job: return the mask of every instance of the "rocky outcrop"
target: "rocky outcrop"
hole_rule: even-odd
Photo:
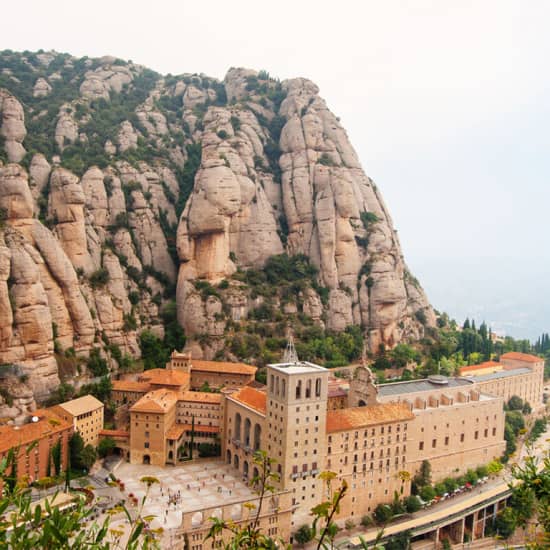
[[[117,137],[119,148],[121,152],[125,152],[129,149],[135,149],[137,145],[138,135],[131,123],[128,121],[123,121],[120,126],[120,130]]]
[[[433,324],[433,313],[420,287],[408,284],[401,250],[390,217],[374,183],[365,174],[343,128],[318,94],[318,87],[306,79],[293,79],[283,83],[286,96],[278,112],[265,113],[267,101],[250,110],[210,107],[203,119],[201,166],[196,176],[194,191],[182,215],[178,230],[178,250],[181,262],[178,297],[180,317],[185,326],[190,311],[185,281],[203,278],[215,283],[233,274],[237,264],[242,267],[261,266],[268,257],[283,252],[279,223],[282,216],[288,229],[285,250],[292,254],[304,253],[319,269],[320,284],[329,289],[326,327],[339,332],[351,324],[367,326],[370,348],[376,350],[382,344],[391,346],[405,338],[418,338],[424,330],[415,315],[417,311],[425,312],[427,324]],[[268,162],[266,147],[272,137],[260,126],[254,113],[261,110],[264,118],[278,116],[282,126],[279,143],[281,154],[277,161],[281,171],[281,184],[275,187],[272,175],[266,176]],[[257,72],[232,68],[225,81],[228,98],[239,100],[255,95]],[[315,299],[309,289],[305,307],[314,319],[321,320],[319,297]],[[237,118],[238,131],[233,130]]]
[[[89,221],[92,226],[104,228],[108,225],[109,217],[109,205],[108,198],[104,183],[104,174],[98,167],[92,167],[86,171],[82,178],[81,185],[85,198],[85,202],[88,212],[91,217]]]
[[[35,209],[37,212],[39,208],[38,203],[39,198],[42,196],[44,190],[48,183],[51,170],[51,166],[43,154],[34,154],[29,169],[30,180],[29,183],[32,195],[35,201]]]
[[[254,116],[243,117],[239,131],[236,135],[230,121],[233,116],[240,121],[239,111],[232,112],[228,109],[212,108],[204,118],[205,130],[203,136],[201,166],[196,176],[194,192],[190,198],[182,215],[178,229],[178,250],[182,265],[180,269],[180,280],[203,278],[216,282],[232,274],[237,268],[231,256],[236,258],[241,267],[262,266],[268,257],[284,252],[277,230],[276,213],[265,191],[265,182],[255,170],[255,151],[261,153],[261,141],[265,136]],[[183,301],[181,309],[186,309]]]
[[[60,151],[63,151],[64,147],[74,143],[77,139],[79,135],[77,124],[70,113],[63,111],[58,120],[55,131],[55,141]]]
[[[0,135],[4,141],[4,149],[10,162],[18,162],[22,160],[26,153],[26,151],[22,143],[26,135],[26,130],[24,122],[24,111],[22,106],[16,98],[4,90],[0,89]]]
[[[89,252],[85,224],[84,212],[85,196],[77,176],[62,168],[56,168],[52,173],[50,180],[50,191],[48,209],[49,216],[55,225],[55,232],[65,252],[77,270],[81,270],[85,273],[90,274],[97,268]]]
[[[425,327],[434,324],[434,315],[418,281],[407,270],[393,224],[376,184],[365,174],[345,132],[310,80],[299,78],[280,83],[262,71],[232,68],[222,83],[204,75],[161,76],[136,65],[108,56],[98,59],[78,59],[52,52],[31,56],[2,52],[12,63],[8,67],[29,66],[34,73],[30,93],[22,91],[16,68],[10,69],[7,89],[0,90],[0,224],[0,363],[12,363],[29,377],[29,385],[39,399],[59,383],[54,349],[85,357],[94,345],[108,356],[115,349],[139,358],[139,334],[146,329],[161,337],[168,328],[166,307],[176,312],[195,356],[258,359],[257,342],[231,345],[246,322],[269,325],[272,336],[281,336],[287,323],[301,320],[314,330],[342,331],[351,325],[362,326],[370,350],[423,336]],[[290,256],[304,255],[317,270],[289,284],[268,283],[262,270],[272,257],[285,253]],[[33,135],[26,136],[25,119],[32,121]],[[22,164],[27,148],[36,153]],[[43,104],[51,99],[56,108],[45,109]]]
[[[25,380],[25,375],[21,369],[14,368],[11,372],[3,372],[0,381],[3,391],[3,396],[0,396],[0,418],[3,422],[7,419],[14,419],[9,422],[16,425],[20,425],[29,420],[28,419],[36,409],[36,403],[34,397],[33,390]]]
[[[80,87],[81,96],[87,99],[101,99],[110,100],[109,92],[120,93],[125,85],[128,85],[133,79],[133,75],[130,69],[125,66],[111,65],[116,60],[113,58],[105,58],[102,66],[93,71],[88,71]]]
[[[52,88],[48,81],[41,77],[37,79],[33,88],[33,97],[37,98],[44,97],[48,96],[51,92]]]

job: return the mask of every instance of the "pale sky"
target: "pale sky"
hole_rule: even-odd
[[[113,55],[138,62],[162,73],[202,72],[221,79],[231,65],[263,69],[280,78],[305,76],[317,83],[331,110],[340,116],[368,174],[377,182],[391,211],[408,263],[425,287],[434,306],[459,317],[473,314],[514,335],[535,337],[541,330],[550,331],[550,293],[546,290],[550,272],[550,247],[546,244],[550,165],[550,72],[547,65],[550,58],[550,2],[533,0],[409,0],[341,0],[337,2],[303,0],[267,2],[243,0],[178,1],[98,0],[91,2],[27,0],[4,5],[0,49],[28,50],[53,49],[79,56]]]

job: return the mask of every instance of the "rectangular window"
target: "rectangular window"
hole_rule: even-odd
[[[432,448],[436,448],[436,439],[433,439],[432,442]]]
[[[445,438],[445,445],[447,446],[449,443],[449,438],[447,435]]]
[[[465,437],[463,432],[460,437],[460,441],[463,442],[464,442],[464,439]]]
[[[419,442],[419,450],[423,450],[424,448],[424,442]]]
[[[477,441],[479,433],[478,431],[475,431],[474,435],[474,439],[476,439]]]

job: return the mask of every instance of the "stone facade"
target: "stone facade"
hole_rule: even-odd
[[[204,542],[212,523],[205,520],[212,517],[233,521],[238,526],[245,526],[255,518],[256,510],[250,507],[250,505],[258,506],[258,499],[246,499],[248,500],[227,505],[220,504],[203,509],[192,514],[184,514],[181,529],[181,535],[175,539],[183,544],[185,535],[188,541],[187,548],[191,550],[202,550],[208,548],[222,547],[221,542],[229,543],[230,532],[226,530],[220,535],[216,546]],[[258,523],[260,530],[268,536],[289,540],[291,535],[291,519],[292,511],[289,494],[284,492],[275,494],[267,498],[263,504]]]
[[[85,445],[92,444],[95,448],[99,441],[99,432],[102,430],[104,422],[104,404],[91,395],[85,396],[71,400],[56,406],[52,408],[58,416],[64,420],[72,424],[75,432],[78,431],[82,437]]]
[[[544,382],[544,359],[527,354],[516,352],[504,353],[500,358],[500,364],[493,365],[491,370],[482,367],[488,364],[477,365],[482,368],[465,372],[464,375],[469,377],[476,385],[479,390],[486,393],[503,397],[504,401],[508,401],[514,395],[529,403],[534,411],[543,408],[542,397]],[[472,367],[465,367],[471,370]]]
[[[350,382],[331,378],[328,370],[313,364],[297,361],[267,366],[267,387],[260,388],[249,385],[216,393],[166,390],[149,391],[130,408],[130,461],[161,464],[176,463],[178,446],[188,444],[193,430],[194,443],[220,441],[222,458],[245,480],[250,480],[258,474],[253,458],[255,451],[262,449],[273,459],[280,478],[276,488],[290,498],[291,532],[308,521],[311,507],[322,501],[324,483],[317,474],[329,469],[336,473],[335,485],[346,479],[349,491],[338,515],[338,519],[357,518],[373,512],[378,504],[391,502],[396,491],[403,496],[410,494],[410,475],[414,475],[424,459],[431,461],[433,481],[459,474],[499,457],[504,449],[504,395],[486,394],[483,384],[471,378],[433,376],[427,379],[376,385],[368,368],[359,366]],[[529,366],[518,366],[511,361],[530,362],[525,358],[502,357],[502,368],[495,372],[515,380],[517,367],[530,371],[533,385],[540,375],[538,359]],[[224,364],[220,363],[218,377],[225,377]]]

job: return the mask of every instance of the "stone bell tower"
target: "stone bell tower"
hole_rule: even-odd
[[[377,394],[378,396],[378,390],[374,382],[374,377],[371,370],[367,367],[363,365],[356,368],[353,375],[353,378],[350,383],[350,388],[348,396],[348,407],[357,407],[370,405],[378,403]]]

